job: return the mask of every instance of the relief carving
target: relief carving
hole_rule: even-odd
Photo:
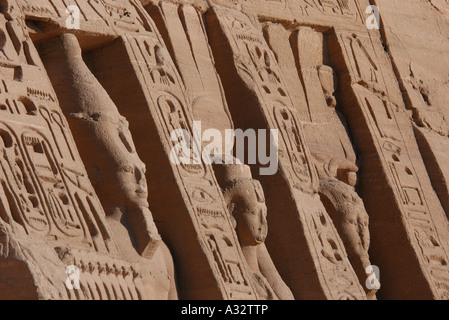
[[[304,84],[305,91],[303,95],[296,94],[296,99],[305,129],[305,136],[313,156],[320,180],[319,193],[325,207],[333,221],[345,246],[351,264],[358,276],[360,283],[364,287],[368,275],[366,271],[371,265],[368,254],[370,238],[368,221],[369,217],[362,200],[356,192],[358,166],[356,160],[356,154],[348,133],[346,120],[338,108],[338,103],[335,94],[337,88],[338,80],[333,68],[323,63],[330,60],[326,55],[327,49],[323,35],[309,28],[302,28],[292,33],[277,25],[268,25],[265,30],[269,43],[279,58],[281,67],[289,79],[290,91],[295,90],[293,86]],[[375,298],[375,290],[367,290],[368,298]],[[294,64],[298,65],[298,70],[293,70],[286,67]],[[292,48],[289,39],[294,39]],[[328,251],[327,257],[331,257]]]
[[[265,241],[268,234],[267,212],[267,208],[265,204],[265,196],[262,187],[258,181],[253,179],[249,167],[244,165],[215,165],[217,177],[222,188],[229,211],[235,221],[236,230],[239,241],[246,259],[253,273],[253,280],[257,287],[260,296],[264,297],[268,300],[292,300],[293,296],[290,290],[284,282],[277,271],[265,245]]]
[[[204,299],[254,300],[328,299],[449,299],[449,183],[448,72],[449,7],[446,0],[409,0],[406,7],[398,0],[60,0],[0,0],[0,299],[85,300]],[[366,26],[373,4],[381,10],[380,30]],[[276,157],[276,171],[269,175],[267,165],[261,155],[264,149]],[[246,135],[244,147],[232,133],[238,130],[257,133],[257,141]],[[263,132],[277,132],[264,145]],[[244,149],[248,164],[241,157],[239,149]],[[232,158],[236,164],[221,164]],[[253,150],[261,159],[254,161]]]
[[[310,200],[309,212],[301,211],[299,203],[303,197],[317,191],[318,179],[298,115],[275,56],[266,43],[262,35],[243,14],[220,7],[214,7],[207,16],[209,27],[213,30],[210,42],[217,62],[217,68],[226,90],[231,90],[231,82],[227,80],[236,76],[246,85],[239,87],[239,92],[228,101],[233,116],[241,121],[235,121],[244,128],[250,126],[259,127],[263,125],[255,119],[263,119],[264,125],[268,124],[268,128],[278,129],[280,133],[279,152],[280,170],[285,177],[291,191],[295,195],[291,200],[298,217],[310,226],[306,232],[306,237],[314,251],[320,252],[311,268],[317,268],[323,277],[318,279],[327,285],[323,295],[334,295],[334,298],[365,298],[349,263],[340,238],[322,203],[318,199]],[[307,293],[301,292],[301,288],[297,287],[296,279],[285,270],[280,270],[281,274],[296,296],[312,294],[313,290]],[[318,223],[313,219],[317,215],[321,215],[323,219]],[[334,278],[344,278],[348,283],[336,282]],[[224,56],[222,52],[232,52],[233,58]],[[257,178],[266,183],[266,177],[261,176]],[[274,260],[279,259],[275,252],[271,251],[275,255]],[[278,211],[272,203],[273,212]],[[278,242],[277,246],[287,245]],[[245,126],[240,119],[245,119]],[[246,34],[240,38],[239,34]],[[249,110],[242,110],[243,106]],[[280,220],[276,219],[278,225]]]

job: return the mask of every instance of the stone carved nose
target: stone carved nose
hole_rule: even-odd
[[[136,167],[134,172],[135,174],[136,180],[138,184],[143,186],[144,185],[146,184],[145,177],[145,176],[142,170],[141,169]]]
[[[261,219],[261,223],[264,225],[268,224],[267,223],[267,209],[265,208],[261,208],[261,215],[260,213]]]

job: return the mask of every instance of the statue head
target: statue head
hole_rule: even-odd
[[[237,181],[231,191],[234,199],[231,205],[232,214],[236,222],[236,231],[242,245],[257,245],[265,242],[268,230],[267,221],[267,208],[264,199],[260,197],[260,193],[261,187],[259,182],[255,180],[249,179]]]
[[[102,198],[107,199],[112,206],[132,208],[148,207],[148,191],[146,177],[146,166],[140,158],[136,150],[126,119],[119,115],[117,111],[112,108],[107,112],[100,112],[95,115],[95,121],[80,121],[74,124],[83,125],[85,139],[88,139],[90,147],[89,153],[92,165],[88,166],[89,175]],[[98,139],[90,139],[89,135],[95,135]],[[77,117],[84,117],[86,114],[78,114]]]
[[[79,149],[88,170],[90,179],[93,183],[103,203],[108,203],[112,207],[148,207],[147,199],[148,195],[145,173],[146,167],[137,154],[127,120],[121,116],[115,103],[88,67],[82,56],[83,51],[77,38],[74,34],[67,33],[62,35],[47,48],[43,55],[50,73],[56,72],[67,75],[64,81],[70,82],[71,90],[64,90],[58,85],[56,89],[61,105],[68,118],[71,130],[76,138]]]
[[[118,134],[117,149],[118,149],[116,155],[121,154],[117,158],[117,162],[119,166],[116,172],[117,176],[117,182],[119,182],[121,191],[129,206],[134,207],[148,207],[148,190],[146,176],[146,166],[139,157],[135,149],[131,134],[129,131],[126,120],[122,117],[121,123],[118,127],[119,135]]]
[[[235,222],[235,227],[241,246],[252,246],[264,243],[266,239],[268,231],[267,220],[267,208],[265,203],[265,199],[262,187],[258,180],[253,180],[249,166],[239,164],[233,165],[219,165],[220,169],[216,170],[217,177],[223,189],[224,196]]]

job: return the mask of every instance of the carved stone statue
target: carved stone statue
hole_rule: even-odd
[[[279,64],[286,78],[288,88],[291,93],[296,108],[299,112],[304,129],[306,141],[310,149],[319,178],[319,191],[322,201],[343,241],[352,266],[358,277],[360,283],[364,288],[367,277],[364,269],[370,266],[368,255],[369,241],[368,216],[363,203],[354,188],[357,182],[357,157],[348,132],[345,118],[337,108],[337,99],[334,94],[337,88],[337,76],[332,67],[325,64],[329,62],[327,43],[322,34],[310,28],[304,27],[292,32],[277,24],[270,24],[265,27],[265,34],[272,49],[279,59]],[[358,232],[347,232],[352,226],[352,222],[347,222],[354,219],[364,221],[357,228]],[[298,69],[292,69],[290,65],[296,65]]]
[[[398,0],[30,0],[0,0],[0,299],[83,300],[143,300],[147,299],[220,300],[335,300],[370,299],[449,300],[449,22],[449,0]]]
[[[238,164],[233,165],[216,165],[215,170],[217,178],[222,188],[224,196],[231,214],[235,220],[235,224],[237,235],[245,257],[249,266],[253,273],[254,283],[258,286],[259,295],[270,300],[276,299],[285,300],[289,300],[293,299],[292,293],[279,274],[271,258],[265,245],[265,241],[268,233],[267,216],[267,209],[263,190],[259,181],[252,179],[251,171],[249,166]]]
[[[340,235],[347,251],[348,257],[362,284],[363,285],[369,275],[366,270],[371,264],[368,253],[370,244],[369,223],[369,217],[364,206],[363,201],[354,190],[354,188],[336,179],[331,178],[321,180],[320,185],[320,196]],[[367,290],[367,294],[369,299],[375,298],[375,294],[377,290]]]
[[[67,117],[88,172],[90,178],[102,202],[116,236],[122,239],[121,249],[131,259],[136,259],[129,247],[133,246],[141,257],[151,259],[161,267],[171,280],[171,287],[168,291],[173,291],[174,279],[173,268],[169,251],[162,242],[149,209],[147,184],[145,175],[146,167],[137,154],[127,122],[119,113],[114,103],[83,61],[81,49],[76,37],[71,34],[65,34],[57,38],[42,54],[42,58],[51,80],[52,80],[63,110]]]
[[[333,68],[323,63],[326,59],[322,47],[325,40],[322,35],[308,28],[298,30],[297,40],[300,71],[305,83],[306,94],[308,98],[311,123],[305,125],[306,138],[309,143],[315,162],[320,180],[320,196],[342,239],[348,254],[349,259],[362,285],[365,289],[369,299],[375,299],[375,290],[371,290],[366,287],[365,283],[369,275],[366,271],[371,265],[368,253],[370,243],[369,222],[369,217],[362,200],[355,190],[358,168],[355,151],[349,136],[345,118],[337,108],[337,101],[335,94],[338,87],[338,80]]]
[[[365,288],[369,299],[375,299],[375,294],[377,290],[366,288],[365,283],[368,276],[367,270],[371,265],[368,253],[370,244],[369,221],[369,217],[362,200],[355,190],[357,182],[357,174],[358,168],[354,159],[349,159],[332,155],[324,155],[321,153],[315,153],[314,156],[317,161],[318,172],[320,177],[320,195],[345,245],[349,259],[361,283]],[[336,87],[336,78],[333,69],[328,66],[322,65],[317,68],[320,81],[327,104],[329,108],[334,108],[338,105],[334,94]],[[344,147],[343,139],[337,141],[327,140],[327,143],[339,143]],[[344,119],[338,110],[334,110],[340,119]],[[325,158],[325,166],[320,165]],[[352,149],[351,144],[348,148]],[[321,141],[323,145],[326,143]]]

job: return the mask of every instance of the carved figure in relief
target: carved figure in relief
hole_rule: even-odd
[[[253,273],[253,279],[258,288],[260,296],[270,300],[275,299],[288,300],[293,298],[291,291],[284,282],[278,272],[270,256],[264,243],[268,234],[267,217],[267,209],[263,190],[261,185],[258,181],[253,179],[249,167],[245,165],[235,164],[237,165],[216,165],[215,170],[231,215],[234,219],[237,235],[245,257],[249,266]]]
[[[95,187],[109,214],[119,221],[124,217],[133,231],[138,252],[144,257],[152,257],[160,239],[148,208],[145,172],[145,166],[139,158],[136,152],[127,122],[118,112],[115,105],[84,63],[81,56],[81,50],[75,36],[67,34],[61,37],[57,43],[63,48],[44,55],[44,61],[52,76],[53,66],[70,68],[74,78],[66,78],[67,83],[72,83],[76,89],[72,91],[56,85],[55,88],[64,111],[70,116],[69,121],[76,140],[80,143],[79,149],[86,162],[89,175]]]
[[[39,56],[27,32],[27,27],[20,8],[15,1],[0,1],[0,35],[1,85],[0,94],[5,97],[0,108],[3,113],[0,120],[0,229],[5,225],[5,234],[0,230],[0,255],[6,254],[7,259],[25,261],[29,265],[35,282],[30,285],[42,292],[42,298],[58,295],[63,299],[69,295],[55,270],[60,264],[51,253],[52,246],[67,243],[79,249],[88,250],[91,257],[79,263],[83,272],[87,272],[86,262],[94,266],[103,253],[115,256],[104,269],[106,278],[118,277],[120,285],[124,290],[133,290],[131,286],[125,289],[122,275],[122,268],[117,257],[117,252],[109,233],[112,228],[119,243],[136,242],[138,247],[139,240],[124,232],[117,238],[116,228],[104,224],[106,220],[79,157],[70,132],[63,118],[44,70],[26,65],[41,66]],[[144,218],[149,213],[145,183],[140,182],[138,176],[124,163],[124,169],[117,173],[117,179],[130,186],[132,190],[122,190],[129,202],[125,205],[143,204],[147,211],[143,213]],[[145,247],[141,254],[148,259],[154,254],[153,262],[164,260],[169,254],[163,244],[159,244],[160,238],[155,229],[150,246]],[[111,141],[110,146],[122,140],[125,150],[128,146],[125,141],[130,139],[126,121],[115,118],[98,130],[108,130],[115,125],[118,138]],[[155,295],[149,295],[148,283],[155,280],[146,274],[139,282],[146,282],[141,286],[142,291],[138,298],[165,297],[160,285]],[[174,272],[163,263],[149,269],[156,273],[160,271],[166,285],[168,276],[173,278]],[[114,151],[144,173],[143,164],[117,147]],[[95,299],[100,298],[92,291],[98,290],[90,284],[85,286],[79,298]],[[18,243],[14,252],[9,253],[8,238]],[[131,269],[126,265],[124,273],[142,277]],[[26,257],[19,256],[19,246],[23,247]],[[128,252],[123,251],[121,256],[130,261]],[[100,245],[95,238],[102,238],[106,242]],[[42,285],[40,278],[50,284]],[[102,295],[103,300],[112,296]],[[143,226],[145,221],[136,221]],[[8,293],[3,292],[1,296],[6,297]],[[144,265],[147,259],[140,259]],[[144,266],[144,273],[150,268]],[[28,275],[20,274],[24,279]]]
[[[146,176],[146,167],[137,154],[127,121],[119,113],[116,106],[107,93],[82,60],[82,52],[76,36],[69,34],[63,34],[41,55],[51,80],[54,81],[56,93],[69,122],[80,152],[88,171],[89,176],[106,211],[115,237],[120,238],[119,249],[132,261],[140,261],[144,264],[150,264],[147,259],[151,259],[151,265],[167,274],[170,287],[161,289],[156,295],[162,297],[165,291],[172,297],[176,289],[174,285],[174,272],[170,266],[171,256],[158,232],[149,209]],[[104,267],[104,275],[114,273],[114,267]],[[159,279],[151,280],[147,276],[142,280],[149,282],[156,281],[156,286],[160,285]],[[144,260],[137,258],[129,246],[134,246],[135,250]],[[144,285],[147,292],[155,291],[151,286]]]
[[[352,292],[354,297],[366,298],[354,272],[345,256],[343,245],[330,218],[328,220],[326,211],[318,197],[310,197],[318,188],[318,178],[304,133],[295,108],[286,79],[285,73],[278,61],[283,53],[274,54],[267,45],[261,32],[255,27],[250,28],[242,32],[251,23],[242,14],[228,9],[220,8],[213,8],[208,18],[208,25],[212,30],[211,45],[217,57],[217,68],[222,75],[225,89],[234,90],[247,94],[241,98],[235,93],[231,96],[230,105],[233,112],[254,125],[268,125],[278,128],[282,137],[279,144],[279,162],[283,171],[281,178],[286,180],[293,195],[291,212],[297,213],[300,218],[306,220],[308,226],[314,216],[322,213],[327,223],[323,226],[317,224],[317,229],[311,229],[307,236],[308,245],[319,253],[314,255],[309,261],[316,259],[310,269],[319,268],[326,271],[319,273],[325,275],[320,280],[326,282],[328,290],[325,294],[337,298],[344,292]],[[289,275],[289,270],[282,265],[278,266],[296,295],[302,295],[298,278]],[[277,85],[260,77],[260,65],[268,72],[267,67],[278,76],[280,81]],[[282,246],[297,245],[291,241],[286,241],[280,237],[276,237],[270,240],[270,245],[276,243]],[[240,113],[239,109],[245,103],[249,104],[247,108],[260,117],[261,121],[252,120],[253,116],[248,111]],[[336,274],[340,278],[348,279],[349,287],[337,281],[331,282],[330,274]],[[236,72],[243,84],[236,85],[229,80]],[[235,59],[222,56],[223,47],[232,52]],[[270,250],[271,255],[278,261],[282,261],[279,253]],[[282,210],[272,206],[273,213],[282,214]],[[264,57],[266,51],[269,59],[254,59],[254,57]],[[301,205],[311,205],[307,210],[301,210]],[[336,256],[334,263],[329,261],[332,255]],[[305,197],[309,199],[307,204],[301,203]],[[296,223],[295,217],[291,220],[292,224]],[[236,68],[231,72],[227,70],[232,67]],[[245,22],[238,24],[237,19]],[[275,222],[274,226],[279,227],[279,223]],[[285,195],[285,200],[289,199],[289,195]],[[318,251],[321,242],[322,251]],[[268,181],[261,177],[267,185]],[[236,21],[231,20],[235,15]],[[258,106],[251,109],[253,105]]]
[[[336,78],[334,71],[331,67],[325,65],[321,65],[316,68],[326,103],[330,110],[325,120],[330,121],[326,124],[322,124],[323,127],[329,127],[324,130],[328,130],[333,126],[337,132],[332,134],[321,133],[323,134],[316,142],[322,146],[317,152],[312,146],[312,153],[320,164],[317,167],[320,178],[325,176],[336,177],[340,180],[354,187],[356,184],[358,168],[356,161],[356,155],[350,139],[347,132],[345,119],[338,109],[336,109],[337,103],[334,93],[337,87]],[[327,152],[322,152],[326,149],[323,145],[334,146]]]
[[[327,165],[323,166],[318,165],[320,178],[320,195],[324,204],[333,220],[346,248],[350,262],[357,274],[362,285],[364,285],[368,275],[366,271],[371,264],[368,253],[370,243],[369,222],[369,217],[362,200],[354,189],[357,183],[357,174],[358,168],[354,160],[356,159],[351,159],[330,155],[331,159],[326,161]],[[337,107],[337,101],[334,96],[334,92],[336,87],[333,69],[323,65],[318,67],[318,74],[323,91],[328,107],[333,108]],[[343,142],[349,142],[349,139],[340,139],[340,143],[343,149],[351,151],[344,154],[349,154],[354,152],[351,144]],[[375,299],[376,289],[368,289],[364,286],[367,291],[368,299]],[[319,154],[314,154],[318,161],[324,158]],[[338,111],[339,119],[344,119]]]
[[[354,190],[354,188],[336,179],[329,178],[320,182],[320,196],[340,235],[347,251],[348,257],[363,286],[367,278],[366,268],[372,265],[369,258],[368,252],[370,244],[369,223],[369,217],[364,206],[363,201]],[[367,290],[368,298],[375,298],[375,294],[377,290]]]
[[[298,31],[298,56],[300,68],[300,73],[303,78],[309,105],[309,115],[312,122],[305,124],[306,137],[313,155],[320,179],[320,196],[340,235],[346,248],[349,259],[363,287],[367,278],[366,269],[371,265],[368,254],[370,240],[369,229],[369,218],[362,200],[358,195],[355,189],[357,182],[357,173],[359,169],[357,165],[355,151],[348,134],[344,117],[337,108],[338,104],[334,94],[337,89],[337,79],[333,68],[324,64],[323,42],[325,42],[324,36],[309,28],[303,28]],[[368,298],[375,298],[375,291],[367,289]]]

